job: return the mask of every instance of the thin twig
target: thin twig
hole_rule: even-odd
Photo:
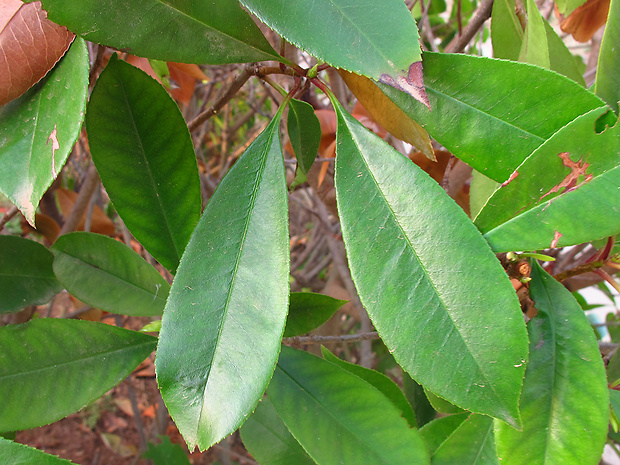
[[[282,339],[283,344],[290,346],[310,345],[331,342],[336,342],[353,343],[363,341],[367,341],[379,339],[379,336],[377,332],[366,332],[357,334],[334,336],[326,336],[316,335],[304,336],[286,337]]]
[[[234,97],[244,84],[248,81],[251,76],[256,74],[257,64],[250,64],[242,69],[241,73],[237,76],[230,86],[211,107],[201,113],[188,123],[188,127],[191,133],[192,132],[214,115],[230,101]]]
[[[553,276],[558,281],[563,281],[571,277],[590,272],[594,271],[606,264],[602,261],[597,261],[579,265],[575,267],[564,271]]]
[[[239,461],[239,463],[245,464],[248,465],[259,465],[257,462],[251,459],[232,450],[228,450],[226,449],[222,446],[218,444],[214,444],[212,447],[221,451],[223,450],[232,457]]]
[[[477,10],[475,11],[467,25],[464,29],[462,34],[455,37],[448,45],[445,49],[446,53],[462,53],[466,46],[479,30],[487,19],[491,17],[493,4],[493,0],[482,0]]]
[[[128,392],[133,414],[136,427],[139,437],[140,447],[140,451],[145,451],[147,448],[147,440],[142,421],[141,417],[141,413],[137,402],[135,390],[131,384],[131,377],[127,383]]]
[[[72,210],[64,224],[59,234],[59,236],[75,230],[83,217],[88,207],[90,199],[95,189],[99,184],[99,175],[94,165],[91,165],[88,171]]]
[[[326,236],[328,245],[336,270],[340,276],[345,287],[351,298],[351,300],[358,313],[360,321],[360,327],[362,332],[370,332],[372,325],[366,310],[361,302],[350,273],[346,260],[345,255],[342,251],[338,242],[330,230],[331,223],[329,219],[329,213],[324,203],[315,195],[317,210],[322,225],[326,230]],[[360,365],[365,367],[370,368],[373,355],[370,341],[364,340],[361,345],[360,350]]]
[[[4,215],[0,220],[0,232],[4,228],[7,223],[17,214],[18,210],[17,206],[12,206]]]

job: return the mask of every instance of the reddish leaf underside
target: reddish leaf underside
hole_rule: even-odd
[[[40,2],[25,4],[18,0],[3,0],[0,4],[0,106],[18,97],[39,81],[56,63],[63,56],[75,36],[64,27],[58,25],[48,20],[46,12],[42,10]]]

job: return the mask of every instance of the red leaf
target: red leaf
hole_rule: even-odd
[[[41,8],[41,2],[24,4],[19,0],[1,0],[0,5],[0,106],[18,97],[39,81],[55,64],[64,54],[75,36],[65,28],[47,20],[47,14]]]

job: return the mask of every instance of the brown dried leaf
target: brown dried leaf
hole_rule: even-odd
[[[576,9],[566,18],[561,18],[561,23],[560,27],[563,32],[570,33],[577,42],[588,42],[592,37],[596,31],[606,23],[610,5],[610,0],[587,0],[585,3]],[[556,5],[556,15],[557,13],[557,7]]]
[[[1,0],[0,5],[0,106],[18,97],[39,81],[55,64],[64,54],[75,36],[65,28],[47,20],[47,14],[42,10],[40,1],[24,4],[19,0]]]
[[[361,104],[365,107],[375,120],[394,136],[416,147],[431,160],[436,161],[430,138],[425,129],[410,118],[383,93],[376,84],[366,77],[342,70],[338,70],[340,75]]]

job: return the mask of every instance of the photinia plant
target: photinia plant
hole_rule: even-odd
[[[139,3],[114,0],[43,0],[32,24],[24,19],[40,2],[1,6],[0,50],[7,56],[2,95],[18,96],[27,79],[17,61],[30,58],[62,30],[60,45],[77,35],[58,64],[49,50],[40,57],[48,74],[30,79],[28,91],[0,107],[0,191],[16,207],[1,220],[2,228],[19,209],[33,234],[0,234],[0,312],[7,316],[49,301],[63,289],[90,306],[116,314],[162,320],[146,328],[157,336],[97,322],[46,317],[0,327],[0,434],[49,424],[83,408],[123,380],[154,350],[157,381],[163,400],[190,450],[205,450],[240,429],[244,445],[260,464],[547,464],[597,464],[608,434],[611,386],[594,332],[565,280],[590,271],[612,282],[618,269],[614,235],[620,233],[620,127],[618,117],[620,59],[613,49],[620,39],[620,1],[611,2],[593,87],[588,89],[573,56],[532,2],[490,1],[469,4],[469,21],[463,31],[445,17],[446,7],[391,0],[361,4],[353,0],[145,0]],[[309,257],[298,258],[289,235],[289,199],[301,191],[310,197],[334,265],[358,314],[352,334],[328,334],[340,342],[362,341],[357,365],[323,348],[321,358],[301,348],[324,339],[306,335],[329,319],[346,301],[300,290],[295,273]],[[0,437],[0,463],[62,463],[66,461]],[[193,89],[213,69],[188,65],[239,65],[214,97]],[[491,15],[494,58],[459,53]],[[112,233],[96,234],[93,220],[108,225],[109,217],[93,208],[100,179],[111,216],[123,221]],[[54,193],[73,176],[82,187],[56,223],[50,209],[64,206]],[[211,124],[221,112],[254,104],[252,118],[231,127]],[[403,389],[367,356],[374,338],[374,351],[397,367]],[[204,155],[210,140],[235,136],[243,149],[235,152],[228,142],[216,145],[228,153]],[[41,42],[24,47],[22,35],[41,23],[49,26]],[[249,82],[264,84],[260,105],[241,90]],[[81,155],[82,177],[66,162]],[[568,15],[584,2],[562,3],[562,14]],[[259,112],[271,119],[251,134]],[[440,25],[443,37],[434,37],[428,18]],[[195,98],[178,98],[189,82]],[[352,110],[351,92],[366,110]],[[112,238],[123,230],[126,244]]]

